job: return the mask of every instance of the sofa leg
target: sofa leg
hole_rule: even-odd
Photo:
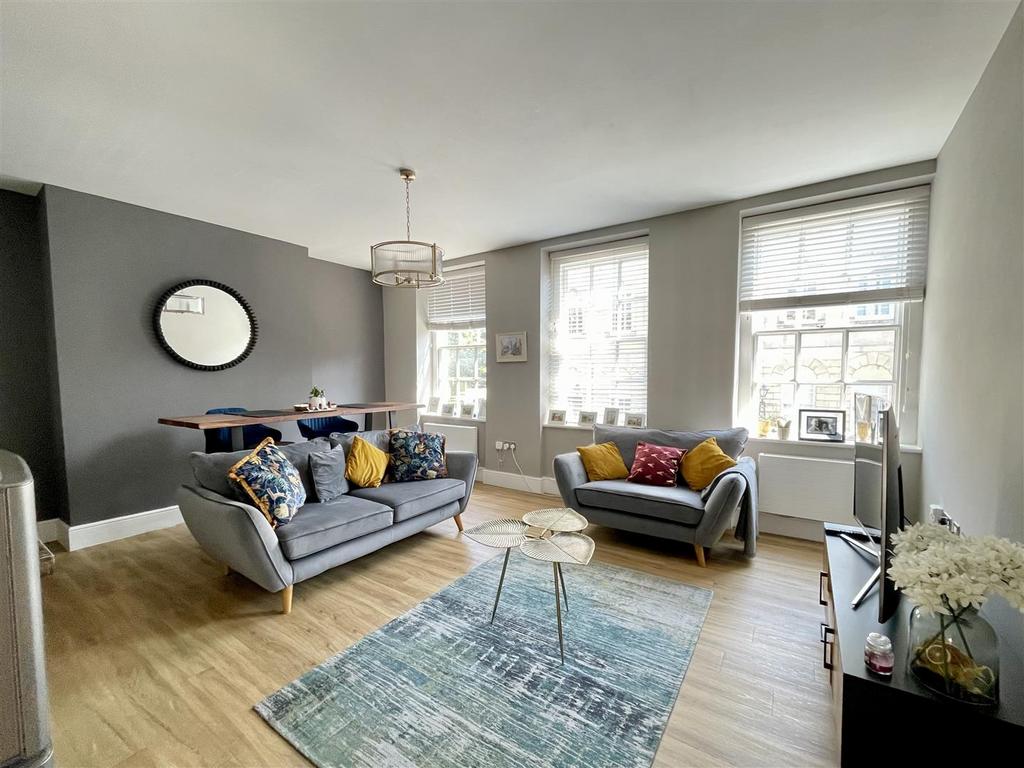
[[[464,530],[463,523],[461,519],[461,512],[460,514],[456,514],[453,518],[457,526],[459,532],[462,532]]]
[[[230,576],[232,572],[231,568],[228,564],[224,563],[222,565],[222,570],[223,576]]]
[[[281,592],[282,600],[282,608],[281,613],[286,615],[290,614],[292,606],[293,589],[293,585],[289,585]]]
[[[704,547],[700,545],[695,544],[694,547],[698,564],[702,567],[707,567],[706,563]]]

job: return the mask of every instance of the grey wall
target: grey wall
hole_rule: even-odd
[[[65,507],[66,496],[58,412],[55,408],[57,385],[48,312],[46,251],[41,209],[37,198],[0,189],[0,325],[0,447],[22,455],[31,468],[35,482],[37,515],[40,519],[53,518]]]
[[[46,187],[45,198],[56,348],[69,500],[69,522],[74,525],[172,505],[175,487],[190,476],[186,454],[203,448],[202,432],[157,425],[157,417],[200,413],[213,406],[279,407],[304,400],[314,380],[338,401],[379,399],[383,392],[382,297],[365,272],[309,259],[303,247],[60,188]],[[152,306],[162,291],[179,281],[198,277],[221,281],[237,289],[252,305],[260,324],[260,338],[252,354],[239,366],[220,372],[197,372],[175,362],[156,344],[151,325]],[[283,429],[286,439],[300,439],[291,425]]]
[[[922,359],[921,434],[923,453],[922,504],[941,503],[968,533],[994,533],[1024,541],[1024,513],[1022,509],[1024,458],[1024,414],[1021,407],[1024,376],[1024,230],[1024,24],[1020,7],[939,156],[932,201],[929,266]]]

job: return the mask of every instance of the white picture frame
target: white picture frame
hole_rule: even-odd
[[[527,362],[527,332],[522,332],[495,333],[495,354],[497,363],[522,362]]]
[[[477,402],[477,414],[476,418],[480,420],[486,420],[486,398],[480,398]]]
[[[604,425],[618,425],[620,410],[618,407],[605,407],[603,413],[603,417],[601,423]]]
[[[440,396],[431,396],[428,401],[428,413],[438,413],[440,406]]]
[[[625,412],[625,426],[632,428],[643,428],[645,425],[645,414],[633,412]]]
[[[446,416],[454,416],[455,412],[455,403],[445,403],[441,405],[441,415]]]
[[[475,408],[475,404],[471,402],[465,402],[460,405],[459,416],[462,418],[466,418],[470,419],[474,417]]]
[[[561,409],[550,409],[548,419],[548,424],[553,425],[561,426],[566,424],[566,411]]]
[[[579,411],[578,422],[579,426],[584,426],[591,427],[596,424],[598,415],[596,411]]]

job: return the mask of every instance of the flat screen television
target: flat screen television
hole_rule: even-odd
[[[905,521],[902,471],[900,456],[898,427],[895,414],[891,406],[881,398],[862,394],[855,394],[854,516],[870,544],[866,547],[856,547],[867,555],[876,559],[879,569],[854,599],[853,607],[857,607],[870,592],[875,582],[879,583],[878,594],[878,622],[885,622],[894,614],[899,601],[899,593],[889,574],[892,534],[901,529]],[[846,541],[856,546],[851,538]]]

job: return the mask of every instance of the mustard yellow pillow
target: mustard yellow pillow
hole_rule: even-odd
[[[615,444],[611,442],[577,447],[579,453],[590,481],[624,479],[628,477],[629,472],[619,450]]]
[[[381,485],[387,469],[389,458],[387,453],[358,436],[354,436],[346,461],[345,478],[360,488],[373,488]]]
[[[691,450],[686,452],[683,458],[681,470],[684,478],[691,489],[699,491],[708,486],[719,473],[736,465],[736,461],[722,451],[714,437],[710,437]]]

